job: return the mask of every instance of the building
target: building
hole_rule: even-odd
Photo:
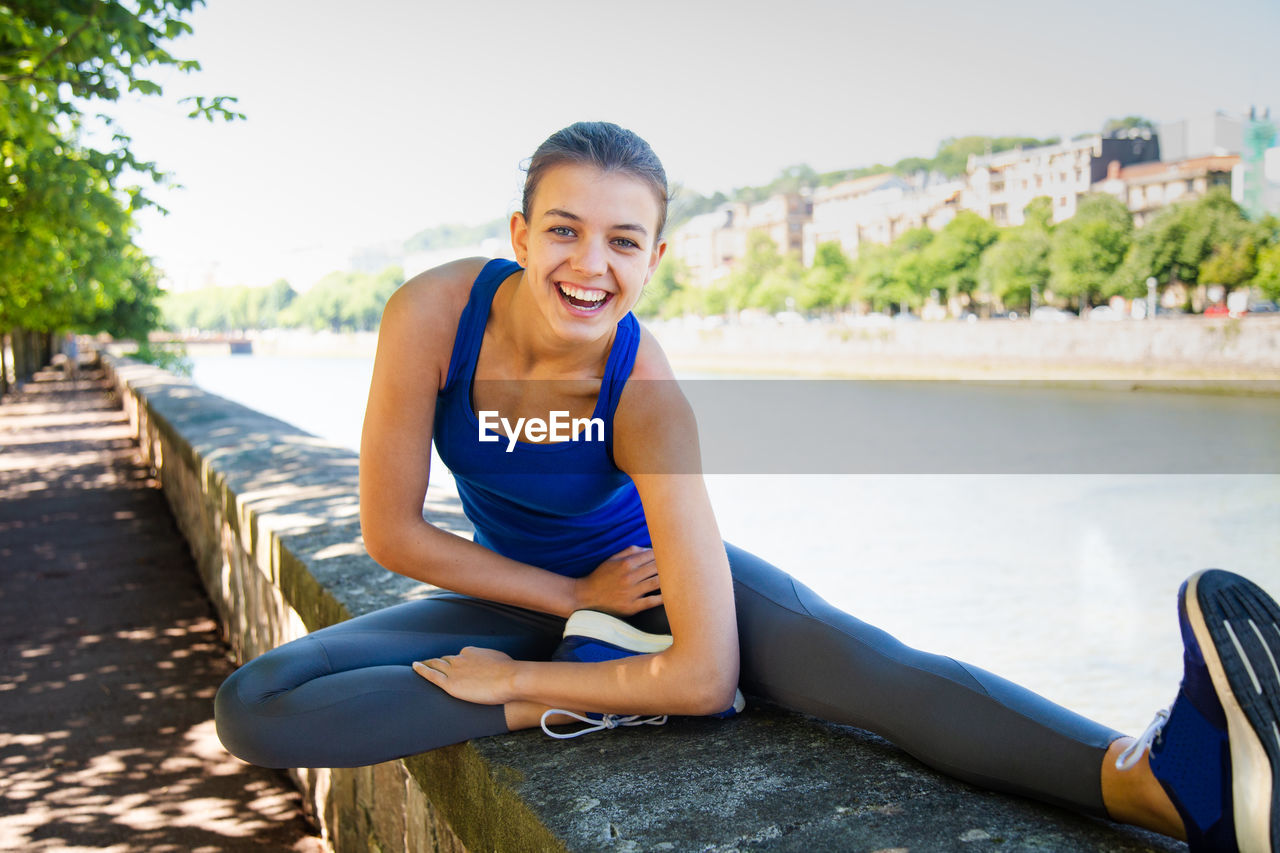
[[[1112,136],[1092,135],[1052,145],[1026,149],[1019,148],[992,154],[971,156],[968,165],[968,185],[962,195],[960,207],[975,212],[999,226],[1021,225],[1024,221],[1024,210],[1033,199],[1044,195],[1051,199],[1054,222],[1066,220],[1075,214],[1079,197],[1091,191],[1094,184],[1106,178],[1110,162],[1117,162],[1122,167],[1138,163],[1156,161],[1160,156],[1159,140],[1148,131],[1133,130]]]
[[[1243,146],[1244,126],[1241,120],[1217,111],[1214,115],[1160,124],[1158,131],[1163,160],[1177,162],[1211,155],[1240,154]]]
[[[803,245],[803,228],[811,218],[813,205],[808,193],[787,193],[775,195],[760,203],[751,205],[747,213],[747,232],[765,232],[773,241],[781,253],[801,252]]]
[[[1123,166],[1113,161],[1108,176],[1093,186],[1094,190],[1114,195],[1124,203],[1133,216],[1135,225],[1141,227],[1148,221],[1154,212],[1177,201],[1200,197],[1216,186],[1231,187],[1233,173],[1241,160],[1238,155],[1215,155],[1187,159],[1176,162],[1154,162]]]
[[[1233,198],[1240,203],[1250,217],[1257,219],[1268,213],[1280,215],[1280,149],[1277,145],[1277,132],[1275,124],[1271,121],[1269,108],[1260,113],[1252,107],[1243,127],[1243,144],[1241,162],[1233,176],[1232,189]]]
[[[748,215],[748,205],[737,202],[726,202],[714,211],[696,216],[675,230],[670,239],[670,251],[688,269],[688,284],[704,287],[729,274],[734,263],[745,254],[747,241],[746,223]]]
[[[863,243],[890,244],[909,229],[920,227],[941,228],[954,217],[964,183],[924,174],[910,179],[889,172],[846,181],[814,191],[811,222],[805,227],[802,258],[807,266],[811,264],[819,244],[835,241],[849,257],[856,258]]]

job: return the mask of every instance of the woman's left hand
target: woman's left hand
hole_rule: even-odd
[[[488,705],[503,704],[516,698],[510,692],[515,668],[513,658],[496,650],[469,646],[464,648],[457,654],[415,662],[412,667],[418,674],[456,698],[475,703]]]

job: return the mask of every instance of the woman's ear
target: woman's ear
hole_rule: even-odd
[[[516,262],[523,266],[527,266],[528,256],[529,228],[522,213],[518,211],[511,215],[510,224],[511,243]]]
[[[668,245],[665,240],[660,240],[653,250],[649,264],[645,283],[647,284],[655,272],[659,264],[667,249]]]

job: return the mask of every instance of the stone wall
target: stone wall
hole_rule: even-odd
[[[155,470],[179,526],[188,541],[232,649],[240,663],[310,631],[356,615],[427,594],[430,588],[383,569],[366,556],[358,534],[357,455],[270,417],[205,392],[183,379],[153,367],[102,355],[145,457]],[[408,761],[354,769],[303,769],[293,772],[322,830],[337,850],[423,851],[465,849],[450,824],[484,822],[489,808],[502,817],[498,822],[532,842],[527,849],[554,849],[558,844],[513,795],[506,794],[485,761],[466,743]],[[470,530],[457,506],[442,505],[433,511],[433,522],[461,531]],[[445,777],[467,786],[464,797],[442,798],[443,809],[426,794]],[[470,832],[466,848],[491,849],[483,833]]]
[[[773,324],[695,328],[676,323],[654,323],[653,330],[670,358],[684,368],[753,370],[851,376],[898,374],[943,378],[985,375],[1050,378],[1102,376],[1120,378],[1280,378],[1280,316],[1260,315],[1237,318],[1170,317],[1151,321],[1094,322],[1077,320],[1058,323],[998,320],[974,322],[882,322],[873,326],[863,317],[856,325],[828,322],[781,326]]]
[[[803,717],[750,698],[748,711],[734,720],[674,719],[667,726],[621,730],[565,742],[549,740],[536,730],[481,739],[362,769],[303,769],[294,773],[326,837],[338,851],[533,851],[963,849],[1041,850],[1045,849],[1178,850],[1182,845],[1038,804],[987,792],[933,773],[885,742],[860,730]],[[144,454],[154,468],[239,660],[243,661],[302,634],[369,611],[431,593],[430,588],[384,570],[367,558],[358,533],[357,455],[255,411],[202,391],[190,382],[152,367],[103,355]],[[425,512],[433,523],[466,534],[470,529],[456,504],[431,502]]]

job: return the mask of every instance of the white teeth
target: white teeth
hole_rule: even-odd
[[[593,302],[600,302],[604,300],[607,295],[605,292],[596,290],[586,290],[577,288],[571,285],[559,284],[559,288],[567,295],[579,300]]]

